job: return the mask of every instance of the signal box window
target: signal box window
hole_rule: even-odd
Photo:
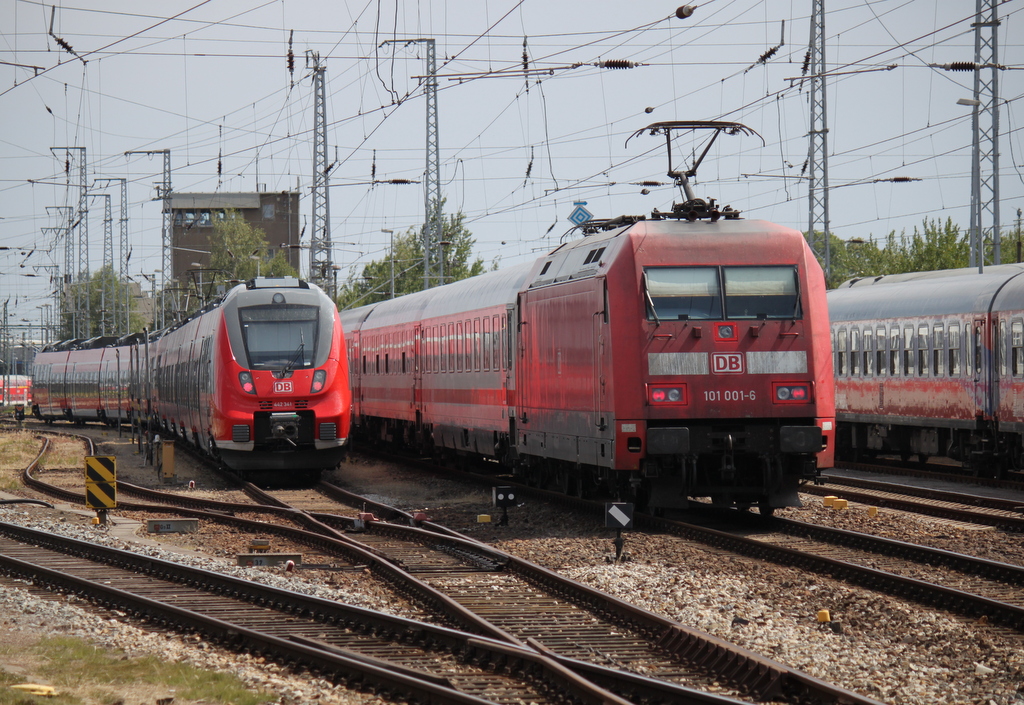
[[[238,309],[245,349],[251,369],[312,368],[315,357],[319,327],[319,310],[316,306],[276,305],[252,306]]]
[[[769,266],[764,267],[723,267],[726,317],[732,319],[776,319],[781,318],[794,319],[799,317],[799,298],[797,288],[796,269],[791,267]]]
[[[646,269],[644,275],[647,290],[648,320],[722,319],[722,301],[717,268],[710,267],[698,268],[680,268],[660,267]]]

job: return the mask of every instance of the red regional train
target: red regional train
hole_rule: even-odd
[[[892,454],[925,462],[931,456],[946,456],[960,461],[977,475],[998,476],[1024,468],[1024,275],[1024,264],[987,266],[981,274],[976,268],[909,273],[851,280],[827,293],[836,361],[837,452],[847,458]]]
[[[763,221],[739,219],[739,213],[697,200],[681,204],[671,212],[585,223],[583,236],[530,263],[343,312],[353,391],[353,434],[375,442],[400,443],[437,456],[485,459],[502,465],[527,482],[573,494],[607,492],[654,509],[687,506],[691,498],[706,497],[719,506],[759,507],[762,512],[798,504],[797,487],[832,465],[834,420],[832,360],[822,270],[800,232]]]
[[[349,430],[351,401],[344,336],[333,301],[316,286],[293,278],[257,278],[233,288],[226,295],[180,323],[147,337],[139,334],[121,339],[98,338],[87,341],[69,341],[45,348],[34,360],[35,416],[47,420],[122,422],[141,408],[159,432],[187,441],[237,471],[323,470],[336,466],[344,456]]]

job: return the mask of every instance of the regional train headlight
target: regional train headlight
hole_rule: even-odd
[[[774,401],[777,403],[805,403],[811,401],[811,388],[809,383],[789,384],[774,384]]]
[[[238,376],[240,385],[243,391],[246,393],[254,395],[257,393],[252,375],[249,371],[242,370]]]
[[[319,369],[314,372],[310,389],[310,393],[316,393],[322,391],[326,384],[327,373],[326,370]]]
[[[664,405],[681,405],[686,403],[685,385],[658,385],[658,386],[648,386],[648,400],[651,405],[659,406]]]

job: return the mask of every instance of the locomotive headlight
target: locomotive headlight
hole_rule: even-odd
[[[809,382],[799,384],[774,384],[774,399],[776,403],[805,403],[811,401],[811,391]]]
[[[311,393],[321,392],[324,388],[326,383],[327,374],[326,370],[319,369],[314,372],[310,390]]]
[[[650,404],[655,405],[676,405],[685,404],[686,400],[685,395],[685,385],[660,385],[648,387],[648,399]]]
[[[249,371],[242,370],[238,376],[240,385],[243,391],[249,394],[255,395],[257,393],[252,375]]]

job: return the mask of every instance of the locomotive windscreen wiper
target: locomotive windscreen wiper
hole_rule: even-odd
[[[647,303],[654,317],[656,323],[656,327],[660,327],[660,319],[655,308],[654,303],[649,291],[648,278],[647,272],[644,270],[643,277],[644,295]]]

